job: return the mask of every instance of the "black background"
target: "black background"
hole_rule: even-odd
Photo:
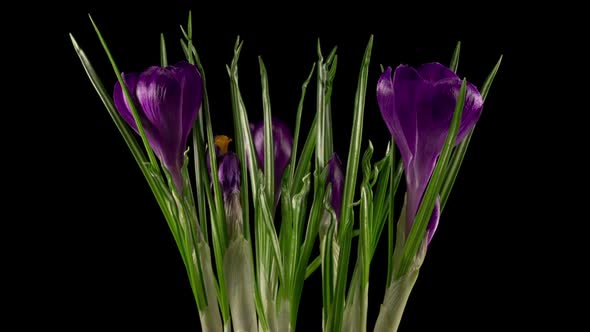
[[[35,294],[22,306],[38,309],[47,324],[84,330],[90,327],[177,330],[184,328],[199,330],[199,318],[181,260],[166,224],[138,168],[91,85],[68,39],[71,31],[110,91],[116,79],[86,14],[91,13],[107,41],[121,71],[134,72],[159,63],[159,32],[166,33],[170,64],[182,59],[179,24],[186,25],[187,9],[193,9],[194,38],[206,70],[215,132],[232,134],[229,82],[224,65],[231,61],[234,42],[238,33],[245,42],[240,63],[240,83],[251,121],[262,118],[257,56],[262,55],[268,70],[273,113],[293,126],[301,85],[316,58],[316,41],[319,36],[326,55],[333,46],[338,45],[338,68],[332,101],[335,149],[344,160],[348,150],[354,97],[361,59],[370,34],[375,34],[365,114],[363,150],[369,139],[375,144],[375,157],[383,155],[389,135],[379,113],[374,95],[380,64],[394,66],[402,63],[412,65],[435,61],[448,64],[457,41],[463,41],[459,73],[479,88],[501,54],[505,57],[489,95],[467,155],[407,307],[400,331],[424,331],[431,329],[462,331],[495,330],[530,326],[537,314],[525,309],[541,297],[528,270],[539,261],[532,247],[523,244],[531,235],[530,204],[524,201],[531,191],[529,171],[542,132],[523,97],[521,88],[532,83],[525,64],[542,33],[534,25],[517,23],[521,13],[510,7],[480,4],[477,8],[463,4],[433,7],[422,3],[411,9],[394,3],[385,7],[361,3],[350,8],[295,4],[268,7],[247,5],[212,8],[186,1],[144,2],[137,1],[95,2],[51,5],[48,26],[57,27],[57,34],[46,35],[45,77],[55,78],[55,83],[43,86],[52,96],[52,111],[37,115],[43,135],[34,139],[38,145],[50,145],[36,151],[36,157],[49,161],[41,195],[44,214],[49,217],[36,228],[46,235],[36,251],[40,268],[35,268],[27,290]],[[320,278],[318,274],[307,281],[297,327],[319,332],[321,324]],[[386,257],[378,252],[372,263],[369,314],[369,328],[375,321],[383,295]],[[304,131],[309,127],[314,113],[315,84],[311,84],[304,113]],[[41,273],[42,286],[37,285]]]

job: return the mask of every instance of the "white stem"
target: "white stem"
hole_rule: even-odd
[[[254,275],[251,251],[251,247],[248,241],[240,236],[231,242],[225,255],[224,263],[224,267],[226,286],[234,331],[258,332],[254,295]]]
[[[393,281],[386,291],[384,302],[381,306],[380,312],[375,327],[374,332],[397,332],[403,313],[412,289],[417,279],[419,270],[414,270],[398,280]]]
[[[369,287],[369,282],[365,285],[361,285],[360,271],[357,267],[353,274],[350,287],[350,291],[347,297],[343,319],[342,332],[366,332],[367,328],[368,291]]]
[[[208,306],[199,312],[203,331],[223,331],[222,326],[221,319],[218,306],[216,289],[215,284],[215,276],[212,269],[210,251],[208,245],[202,241],[197,247],[197,251],[199,255],[202,269],[206,295]],[[197,263],[195,253],[193,251],[193,259],[195,266]]]

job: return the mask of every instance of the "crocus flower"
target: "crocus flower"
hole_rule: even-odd
[[[405,170],[407,189],[406,222],[406,231],[410,230],[424,193],[446,139],[462,81],[452,70],[438,63],[427,63],[416,69],[403,65],[397,67],[392,78],[392,70],[390,66],[381,76],[377,86],[377,98],[382,116],[400,151]],[[480,116],[483,104],[482,97],[474,85],[467,82],[465,104],[457,137],[456,144],[462,140],[474,126]],[[430,241],[438,225],[440,207],[438,199],[428,226],[428,241]]]
[[[226,154],[233,154],[230,159],[234,158],[237,163],[237,176],[239,181],[240,172],[239,169],[239,162],[237,156],[233,151],[229,151],[229,145],[233,140],[229,137],[225,135],[216,135],[214,138],[214,144],[215,152],[218,168],[218,172],[219,180],[222,185],[222,189],[224,189],[222,182],[227,180],[222,179],[221,173],[222,163],[225,158]],[[208,153],[206,153],[206,164],[208,171],[208,173],[211,177],[211,167]],[[227,186],[228,192],[223,191],[225,195],[231,193],[231,188]],[[238,182],[237,186],[239,191],[240,182]],[[228,165],[226,165],[226,171],[229,171]],[[227,162],[233,162],[232,160]],[[229,176],[229,173],[225,174]],[[211,187],[213,185],[211,182]]]
[[[231,151],[227,152],[218,158],[219,164],[218,172],[218,176],[220,183],[221,188],[224,196],[224,200],[227,201],[232,194],[239,194],[241,185],[241,177],[239,160],[237,154]]]
[[[273,117],[272,122],[272,127],[274,154],[274,166],[275,202],[278,202],[278,198],[280,195],[280,187],[283,173],[290,160],[293,142],[293,137],[287,125],[281,121]],[[257,156],[258,165],[264,172],[264,122],[260,121],[259,123],[250,125]]]
[[[131,73],[123,74],[124,81],[129,91],[149,143],[155,154],[170,174],[174,184],[179,193],[182,193],[183,183],[181,171],[183,164],[183,154],[186,148],[187,139],[196,117],[201,104],[202,92],[202,79],[196,67],[186,62],[180,62],[175,65],[166,67],[153,66],[141,73]],[[124,120],[138,133],[137,126],[120,84],[116,82],[114,90],[114,100],[116,108]]]
[[[230,238],[231,239],[242,233],[242,210],[240,200],[241,178],[240,163],[237,155],[234,151],[229,151],[228,147],[232,139],[225,135],[217,135],[214,139],[216,158],[218,166],[218,171],[217,173],[223,197],[226,216],[226,221]],[[209,174],[211,177],[211,167],[208,153],[207,152],[206,162]]]
[[[330,203],[335,212],[337,217],[337,221],[339,221],[342,202],[342,197],[344,186],[344,175],[342,169],[342,165],[340,159],[335,152],[328,162],[328,172],[327,177],[326,184],[331,183],[331,190]]]

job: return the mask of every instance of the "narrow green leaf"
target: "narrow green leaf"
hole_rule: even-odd
[[[486,79],[482,87],[481,94],[484,101],[486,100],[488,94],[492,84],[498,71],[502,61],[503,57],[503,55],[502,54],[491,72]]]
[[[375,251],[385,225],[386,218],[388,214],[390,206],[393,202],[388,195],[388,188],[390,187],[391,167],[391,154],[392,152],[391,143],[389,143],[384,157],[374,165],[373,181],[376,181],[376,185],[375,194],[373,200],[373,220],[370,226],[371,242],[372,246],[370,254],[373,255]]]
[[[391,158],[389,192],[389,202],[390,200],[388,219],[387,221],[388,225],[388,252],[387,250],[388,263],[386,285],[390,285],[391,280],[393,275],[394,263],[393,261],[395,244],[395,212],[394,203],[395,197],[403,169],[403,163],[398,160],[397,171],[395,165],[395,148],[392,148],[391,154],[390,158]],[[395,143],[393,137],[390,140],[393,147]]]
[[[314,150],[316,145],[317,137],[316,131],[318,119],[318,114],[316,113],[304,145],[299,162],[298,162],[294,176],[292,192],[296,192],[300,190],[301,186],[303,185],[302,180],[304,176],[310,172],[311,162],[313,155]]]
[[[327,172],[316,169],[314,172],[314,195],[312,204],[307,222],[307,227],[301,252],[297,261],[297,268],[298,274],[294,284],[294,288],[291,307],[291,320],[292,330],[295,331],[298,309],[302,291],[306,268],[316,240],[319,230],[319,222],[324,210],[324,199],[326,187],[325,184]],[[315,136],[314,134],[310,133],[310,136]]]
[[[461,46],[461,42],[459,40],[456,45],[456,47],[452,56],[451,62],[450,63],[450,67],[449,67],[452,71],[456,73],[458,68],[460,55]]]
[[[209,188],[204,189],[208,200],[211,216],[211,226],[215,262],[218,279],[219,302],[224,322],[228,321],[230,315],[229,310],[229,300],[226,288],[223,261],[228,244],[228,239],[225,216],[225,211],[220,184],[217,176],[209,176],[205,162],[204,152],[205,148],[203,144],[199,143],[200,139],[200,129],[193,133],[193,140],[195,143],[195,152],[199,146],[198,152],[201,154],[195,157],[195,163],[199,163],[199,169],[194,170],[200,173],[201,181],[206,182],[210,179],[212,180],[213,190],[213,196],[211,200]],[[206,87],[207,85],[206,76],[204,68],[193,45],[190,43],[186,46],[187,50],[191,55],[187,57],[187,61],[196,65],[203,82],[203,102],[201,110],[204,115],[207,144],[209,148],[207,151],[209,155],[209,163],[212,174],[218,174],[218,166],[214,146],[214,142],[208,94]],[[191,15],[189,11],[189,33],[187,38],[191,38],[190,21]],[[201,128],[198,119],[193,128]]]
[[[309,173],[302,179],[303,185],[300,192],[294,195],[289,203],[291,204],[290,208],[286,208],[285,211],[292,211],[292,230],[290,242],[291,246],[288,250],[290,254],[290,259],[288,262],[289,274],[289,280],[295,282],[298,271],[297,273],[297,262],[299,258],[301,249],[301,245],[305,223],[304,223],[307,212],[307,199],[310,188],[310,184],[311,174]],[[293,290],[292,284],[289,284],[289,291]]]
[[[189,53],[190,53],[188,46],[185,41],[181,39],[180,41],[182,50],[184,55],[186,59],[187,57],[187,62],[190,57]]]
[[[326,66],[327,70],[327,75],[325,85],[324,97],[325,107],[325,122],[327,125],[324,131],[324,139],[325,141],[324,146],[324,150],[326,161],[330,159],[333,153],[333,140],[332,123],[331,100],[333,85],[336,73],[338,56],[334,54],[333,61],[327,62]]]
[[[267,234],[266,235],[270,242],[274,260],[278,267],[280,281],[284,284],[285,280],[284,276],[285,276],[283,264],[282,256],[275,228],[273,222],[273,213],[268,203],[269,201],[266,197],[265,191],[263,192],[263,187],[259,187],[262,189],[258,192],[261,196],[260,204],[260,208],[262,212],[262,220],[258,220],[264,222],[264,228]]]
[[[306,279],[313,274],[321,264],[321,258],[322,257],[318,256],[307,266],[305,273],[305,279]]]
[[[373,36],[371,36],[364,55],[359,77],[358,85],[355,98],[353,125],[352,133],[347,162],[342,209],[341,210],[341,222],[344,228],[348,228],[352,226],[348,219],[352,211],[352,206],[359,163],[363,124],[368,72],[373,42]]]
[[[325,63],[326,63],[327,66],[331,66],[333,61],[335,60],[337,49],[338,49],[337,46],[334,46],[331,51],[327,58]]]
[[[195,48],[193,47],[193,52],[195,63],[202,79],[203,99],[200,112],[193,126],[192,135],[193,143],[195,179],[195,187],[197,203],[197,213],[205,239],[208,243],[209,235],[208,228],[207,207],[213,207],[215,203],[212,197],[211,188],[210,177],[205,160],[206,152],[204,137],[203,113],[205,108],[209,113],[209,106],[206,75]],[[187,47],[181,39],[181,43],[185,49]],[[188,54],[186,54],[187,62],[189,59]],[[187,48],[185,52],[191,52]],[[217,213],[212,211],[213,214]]]
[[[264,119],[264,181],[266,189],[266,196],[270,201],[268,206],[274,206],[275,189],[274,178],[274,140],[272,126],[272,116],[267,72],[263,61],[261,57],[258,57],[259,62],[262,90],[263,117]]]
[[[333,304],[334,290],[334,264],[337,263],[333,261],[333,243],[335,223],[331,222],[328,228],[327,233],[322,242],[322,265],[321,263],[322,271],[322,289],[323,317],[325,318],[329,317],[329,313]]]
[[[162,67],[164,67],[168,66],[167,53],[165,40],[164,35],[162,32],[160,35],[160,63]]]
[[[293,142],[293,146],[290,164],[290,168],[289,187],[292,190],[294,176],[297,163],[297,159],[298,145],[300,132],[302,113],[304,101],[306,93],[307,87],[310,81],[316,66],[315,62],[307,78],[302,85],[301,90],[301,95],[297,110],[296,117],[296,121]]]
[[[404,248],[402,258],[398,272],[395,278],[396,280],[406,274],[416,255],[425,236],[426,229],[435,204],[436,199],[440,190],[443,180],[444,171],[450,158],[452,148],[456,139],[465,102],[466,88],[466,81],[464,78],[462,84],[459,94],[448,134],[445,143],[430,180],[415,218]]]
[[[129,105],[137,127],[148,155],[151,165],[154,170],[159,170],[158,163],[152,150],[147,139],[143,126],[139,117],[137,109],[135,105],[125,82],[122,77],[121,72],[118,68],[110,51],[100,31],[90,15],[89,16],[90,20],[100,41],[121,86],[125,97],[128,104]]]
[[[184,38],[188,40],[189,38],[188,34],[182,25],[180,25],[180,28]]]
[[[341,330],[345,288],[346,290],[348,265],[350,250],[351,231],[353,224],[353,215],[352,206],[359,164],[360,153],[367,83],[370,60],[373,43],[373,37],[372,34],[366,48],[359,75],[358,84],[355,99],[352,133],[346,168],[344,191],[340,218],[339,241],[341,249],[338,266],[338,272],[335,293],[334,307],[331,313],[331,317],[328,326],[335,331]]]
[[[325,151],[326,147],[325,133],[326,129],[330,124],[326,123],[327,119],[325,107],[325,98],[326,70],[320,47],[319,40],[318,41],[318,57],[317,66],[318,68],[317,73],[316,96],[316,113],[318,118],[316,146],[316,167],[323,168],[329,157]]]
[[[456,147],[451,158],[451,159],[440,194],[441,199],[440,204],[441,212],[442,212],[447,202],[465,155],[473,134],[475,127],[474,127],[461,143]],[[502,58],[501,55],[498,61],[488,76],[483,85],[481,91],[482,99],[485,101],[492,84],[501,64]]]
[[[187,41],[187,52],[188,56],[187,57],[187,61],[190,63],[194,63],[193,55],[191,51],[190,51],[192,47],[192,30],[193,32],[192,25],[192,11],[189,10],[188,17],[187,27],[188,33],[184,35]]]
[[[360,225],[359,247],[361,265],[361,284],[364,285],[368,284],[369,280],[369,272],[372,253],[371,253],[373,245],[370,236],[370,226],[372,221],[372,192],[366,183],[365,185],[361,187],[361,198],[360,215],[359,219]]]
[[[238,152],[239,159],[246,162],[241,163],[241,169],[243,174],[250,174],[250,182],[253,194],[260,191],[258,189],[259,185],[257,175],[258,166],[257,162],[257,158],[249,158],[246,156],[255,156],[256,154],[252,137],[250,130],[249,122],[245,106],[241,96],[238,79],[238,62],[243,44],[238,37],[236,43],[236,47],[234,50],[234,57],[231,64],[227,69],[231,84],[231,90],[232,108],[234,123],[234,130],[236,134],[236,145]],[[258,195],[253,195],[254,205],[258,199]]]

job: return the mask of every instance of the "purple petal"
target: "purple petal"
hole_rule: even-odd
[[[272,122],[273,145],[274,149],[275,184],[279,185],[284,171],[289,162],[291,156],[293,140],[289,127],[283,122],[273,117]],[[264,170],[264,122],[262,121],[251,126],[253,139],[257,155],[258,164],[261,169]]]
[[[459,130],[457,135],[456,144],[459,144],[474,127],[477,122],[480,118],[483,107],[483,99],[477,88],[471,83],[467,82],[466,91],[465,104],[460,125]],[[457,97],[459,92],[457,91]]]
[[[290,160],[292,150],[293,140],[289,127],[279,119],[272,117],[272,127],[274,155],[274,162],[275,206],[277,206],[280,196],[281,181],[284,171]],[[257,155],[258,165],[264,172],[264,122],[261,121],[256,124],[250,124],[250,126]]]
[[[382,116],[399,149],[406,168],[413,157],[416,147],[416,114],[414,105],[415,103],[416,92],[422,83],[422,81],[418,73],[411,67],[401,65],[396,68],[393,79],[391,77],[391,68],[389,67],[381,76],[377,86],[377,94],[378,102]]]
[[[127,123],[130,126],[137,132],[138,132],[137,126],[135,121],[130,107],[125,97],[123,90],[118,80],[115,84],[113,97],[116,108],[121,116]],[[135,96],[135,92],[139,75],[140,74],[134,73],[130,73],[126,74],[122,73],[123,79],[133,100],[136,107],[140,107]],[[142,117],[144,113],[138,110],[140,118],[145,121]]]
[[[263,121],[261,121],[257,123],[250,123],[250,128],[252,137],[256,151],[256,158],[258,163],[258,167],[264,171],[264,128]],[[273,133],[273,139],[274,137],[274,131]]]
[[[153,66],[140,75],[136,91],[137,97],[147,119],[159,132],[158,141],[152,144],[154,151],[165,165],[168,170],[175,169],[180,169],[182,151],[180,151],[182,136],[182,116],[181,87],[172,71],[166,68],[158,67]]]
[[[422,200],[422,196],[420,193],[420,197],[418,200],[416,196],[417,193],[408,191],[407,196],[408,199],[406,207],[406,235],[409,234],[414,223],[414,220],[417,213]],[[428,240],[429,244],[438,226],[439,221],[440,217],[440,201],[439,197],[437,197],[427,228]]]
[[[427,226],[427,239],[428,243],[430,243],[437,229],[440,217],[440,201],[439,197],[437,197],[432,214],[431,215],[429,222]]]
[[[344,186],[344,174],[342,168],[342,164],[340,159],[335,152],[332,157],[328,162],[328,171],[326,184],[331,182],[331,192],[330,203],[335,212],[339,221],[342,202],[342,197]]]
[[[181,61],[175,65],[177,77],[181,87],[182,113],[182,142],[186,142],[189,134],[195,122],[195,120],[202,102],[202,79],[200,74],[195,66],[185,61]]]
[[[219,166],[218,175],[221,187],[224,195],[224,199],[228,200],[227,199],[232,193],[236,193],[240,191],[241,182],[240,173],[240,166],[238,157],[236,153],[230,151],[223,155],[219,159],[220,161]]]
[[[450,78],[441,80],[431,85],[427,83],[423,92],[423,107],[418,108],[418,125],[419,149],[422,149],[422,154],[434,154],[438,155],[442,149],[449,129],[459,93],[462,81],[458,78]],[[483,106],[483,100],[476,87],[468,82],[466,91],[465,104],[457,137],[456,144],[460,142],[474,126],[479,119]]]
[[[126,74],[122,73],[122,76],[130,94],[137,111],[147,138],[150,145],[157,156],[161,159],[161,150],[158,142],[160,141],[158,132],[147,118],[143,109],[137,98],[136,93],[137,87],[141,74],[137,73],[130,73]],[[130,105],[129,105],[119,82],[117,81],[115,85],[113,98],[116,107],[120,115],[135,132],[139,134],[136,122],[133,116]]]
[[[456,104],[462,81],[458,78],[446,78],[435,83],[425,82],[418,94],[418,100],[416,104],[418,135],[416,154],[406,170],[406,179],[408,186],[410,204],[417,210],[417,202],[421,201],[422,195],[426,188],[446,139]],[[478,120],[481,113],[483,102],[477,90],[472,84],[468,84],[465,106],[462,116],[457,143],[461,141]]]
[[[421,65],[418,69],[420,76],[425,80],[434,83],[440,80],[448,78],[459,78],[452,70],[441,64],[436,62],[432,62],[434,63],[429,63]]]

